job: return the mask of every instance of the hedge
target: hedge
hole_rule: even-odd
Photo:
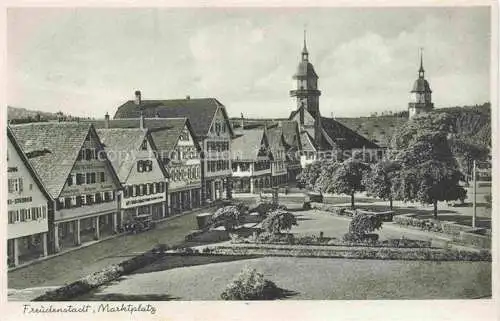
[[[491,261],[491,252],[486,250],[476,251],[470,251],[451,249],[438,249],[426,248],[410,249],[388,248],[373,248],[373,247],[345,249],[336,249],[332,247],[327,247],[319,249],[315,248],[281,247],[238,246],[236,247],[227,246],[218,246],[211,250],[213,254],[234,255],[244,256],[249,255],[279,256],[290,257],[320,257],[339,258],[362,259],[405,260],[453,261]]]
[[[120,263],[111,265],[100,271],[92,273],[81,279],[56,289],[49,291],[38,297],[37,297],[32,301],[67,301],[80,295],[84,294],[93,289],[110,282],[122,276],[130,273],[153,262],[161,256],[154,253],[157,249],[149,251]]]

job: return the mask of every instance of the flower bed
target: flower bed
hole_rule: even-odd
[[[471,251],[443,249],[422,248],[416,249],[364,247],[343,249],[332,247],[315,247],[315,248],[300,246],[261,246],[250,245],[246,246],[219,246],[212,249],[211,253],[215,254],[232,255],[255,255],[274,256],[297,257],[319,257],[338,258],[361,259],[405,260],[419,260],[442,261],[491,261],[491,252],[483,250],[479,251]]]
[[[400,225],[407,227],[411,227],[416,228],[427,231],[438,232],[444,233],[443,227],[441,222],[435,220],[429,219],[421,219],[413,217],[407,214],[403,215],[399,215],[394,217],[393,222]]]
[[[488,236],[475,233],[466,231],[461,231],[459,235],[459,238],[455,240],[458,243],[462,244],[471,245],[475,247],[486,249],[490,249],[491,247],[491,237]]]
[[[275,244],[298,245],[343,246],[378,247],[416,248],[427,248],[431,247],[431,241],[426,241],[407,239],[403,238],[399,239],[392,239],[388,240],[371,242],[372,241],[365,241],[351,242],[329,237],[319,237],[316,235],[310,235],[296,236],[292,234],[279,234],[261,233],[255,240],[253,237],[245,238],[236,238],[232,239],[231,243],[236,244]]]

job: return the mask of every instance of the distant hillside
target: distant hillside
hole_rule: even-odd
[[[435,109],[433,113],[441,113],[445,112],[451,115],[455,120],[455,129],[458,134],[464,137],[468,137],[471,141],[475,141],[487,145],[491,145],[491,112],[490,103],[486,103],[482,105],[443,108]],[[391,140],[395,129],[403,124],[408,120],[407,115],[403,113],[398,114],[352,118],[336,118],[336,120],[367,138],[376,142],[382,146],[389,146]]]
[[[73,120],[78,118],[61,112],[54,113],[32,110],[17,107],[7,106],[7,117],[10,122],[14,124],[19,123],[40,122],[59,119],[64,120]]]

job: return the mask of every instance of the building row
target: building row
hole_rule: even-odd
[[[286,186],[294,181],[302,169],[328,152],[330,157],[343,157],[345,152],[380,152],[380,146],[331,118],[321,117],[319,107],[318,77],[309,59],[305,41],[302,57],[294,77],[298,87],[289,93],[296,99],[297,108],[286,119],[265,119],[229,118],[225,106],[215,98],[160,100],[143,100],[140,91],[135,91],[135,96],[118,107],[112,120],[107,113],[103,119],[68,122],[42,122],[8,126],[8,256],[10,265],[17,265],[34,257],[53,253],[119,232],[124,225],[140,216],[147,216],[154,220],[159,220],[188,211],[214,201],[231,197],[232,193],[258,193],[268,188]]]

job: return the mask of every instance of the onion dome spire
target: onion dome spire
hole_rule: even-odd
[[[304,61],[308,61],[308,52],[306,44],[306,29],[304,29],[304,37],[303,42],[302,59]]]
[[[424,74],[423,61],[423,48],[420,48],[420,63],[419,74],[419,78],[424,78]]]

